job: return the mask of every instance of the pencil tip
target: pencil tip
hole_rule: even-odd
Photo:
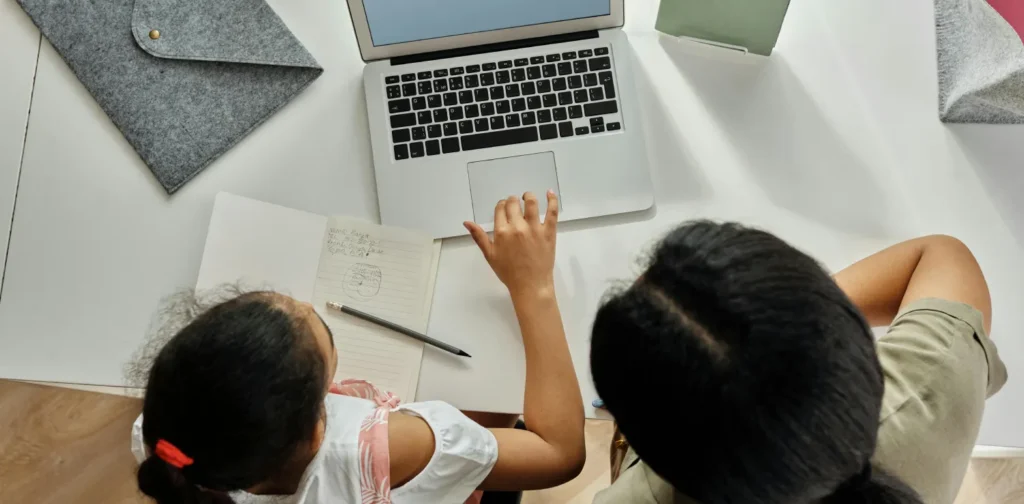
[[[460,350],[458,355],[471,358],[471,355],[467,353],[464,351]]]

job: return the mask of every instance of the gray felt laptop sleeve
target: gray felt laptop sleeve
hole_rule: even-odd
[[[168,193],[172,193],[273,114],[321,74],[323,70],[264,0],[17,0],[144,161]]]

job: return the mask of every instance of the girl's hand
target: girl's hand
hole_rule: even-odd
[[[544,222],[540,222],[537,197],[528,192],[524,194],[525,214],[521,208],[519,197],[513,196],[499,202],[495,208],[493,241],[480,226],[473,222],[464,223],[486,259],[500,280],[505,284],[513,298],[524,295],[553,294],[553,268],[559,203],[553,191],[547,191],[547,211]]]

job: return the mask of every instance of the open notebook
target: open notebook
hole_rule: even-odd
[[[215,204],[196,288],[202,289],[239,282],[247,286],[261,286],[291,295],[297,299],[310,302],[332,330],[339,355],[338,379],[356,378],[368,380],[410,402],[415,398],[423,352],[423,344],[408,337],[346,315],[326,310],[326,301],[337,301],[426,334],[440,253],[440,239],[436,242],[426,235],[402,229],[386,227],[348,217],[325,217],[220,192]]]

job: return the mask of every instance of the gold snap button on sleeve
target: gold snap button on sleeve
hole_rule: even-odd
[[[160,34],[159,30],[154,30],[149,31],[149,37],[154,40],[158,39],[160,38]]]

